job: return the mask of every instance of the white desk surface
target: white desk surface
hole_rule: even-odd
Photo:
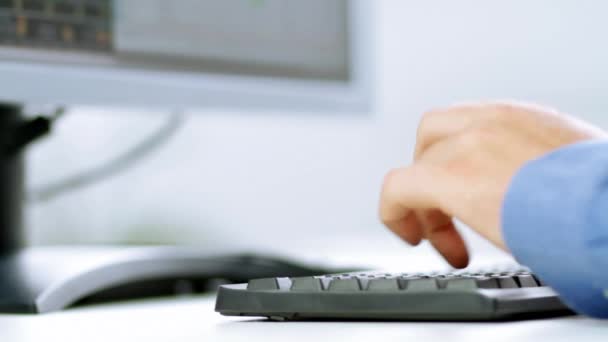
[[[214,295],[129,302],[76,308],[61,312],[42,315],[0,315],[0,342],[25,341],[102,341],[109,342],[132,341],[177,341],[181,342],[224,341],[345,341],[385,342],[394,341],[490,341],[494,342],[559,341],[608,341],[608,322],[579,317],[513,322],[483,323],[343,322],[275,322],[252,318],[224,317],[214,312]]]
[[[73,308],[65,311],[41,315],[14,315],[0,314],[0,342],[45,341],[71,342],[94,341],[112,342],[133,341],[174,341],[178,342],[237,341],[323,342],[327,341],[404,342],[424,342],[489,341],[493,342],[598,341],[608,341],[608,322],[581,317],[570,317],[529,321],[488,323],[382,322],[274,322],[263,319],[222,316],[214,311],[215,295],[209,294],[199,296],[138,301]],[[408,251],[407,257],[376,254],[373,259],[366,257],[372,265],[383,265],[387,270],[410,271],[434,270],[442,261],[428,246]],[[472,269],[489,265],[511,264],[512,259],[503,254],[488,254],[474,259]],[[331,262],[344,265],[355,265],[361,256],[344,254],[340,260],[335,254]],[[416,260],[414,264],[403,260]]]

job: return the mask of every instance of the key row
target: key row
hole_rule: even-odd
[[[534,275],[523,274],[515,276],[481,277],[428,278],[408,278],[376,277],[372,278],[360,277],[340,278],[326,277],[270,278],[256,279],[249,281],[247,289],[256,291],[265,290],[271,290],[313,292],[327,291],[332,292],[348,292],[369,291],[373,292],[394,291],[422,291],[445,290],[467,290],[509,288],[520,288],[544,286]]]

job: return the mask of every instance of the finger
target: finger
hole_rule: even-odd
[[[417,140],[414,155],[416,161],[423,152],[435,143],[449,137],[459,133],[476,124],[485,120],[492,118],[496,113],[494,106],[481,103],[475,104],[464,104],[431,111],[425,114],[419,125],[417,133]]]
[[[421,242],[423,235],[423,227],[417,218],[416,214],[413,210],[409,210],[403,218],[395,221],[385,222],[384,223],[388,228],[401,238],[408,243],[412,245],[417,245]]]
[[[383,222],[391,229],[408,241],[413,237],[418,238],[421,228],[434,246],[454,267],[464,267],[468,262],[468,255],[462,239],[456,231],[450,218],[452,215],[447,208],[443,208],[440,199],[441,190],[446,188],[446,177],[433,168],[422,164],[417,164],[408,168],[397,169],[390,172],[385,179],[381,197],[380,210],[380,216]],[[418,220],[414,220],[411,213],[416,210],[426,213],[431,213],[420,217],[416,216]]]
[[[381,195],[379,214],[381,219],[386,226],[406,241],[414,245],[419,243],[422,238],[423,227],[414,213],[415,209],[421,209],[436,208],[440,207],[436,194],[438,194],[440,189],[438,179],[441,177],[431,169],[425,166],[420,165],[416,165],[411,167],[393,170],[386,176]]]
[[[435,229],[429,237],[429,240],[432,245],[442,256],[449,264],[456,268],[465,268],[469,263],[469,257],[467,249],[463,239],[455,227],[453,223],[449,224],[449,225]]]
[[[428,238],[429,234],[428,233],[435,227],[439,227],[447,225],[452,223],[452,218],[441,211],[437,209],[425,209],[423,210],[417,210],[416,212],[418,220],[424,229],[423,233],[425,238]]]
[[[469,260],[468,252],[464,241],[456,229],[451,217],[436,209],[419,211],[419,219],[422,223],[424,231],[425,238],[429,240],[433,247],[454,267],[459,268],[467,267]]]
[[[423,165],[415,165],[410,167],[397,169],[393,170],[386,175],[381,194],[379,214],[383,222],[394,222],[404,219],[411,209],[425,209],[438,207],[437,194],[439,189],[437,179],[438,177],[434,177],[435,171],[430,168]]]

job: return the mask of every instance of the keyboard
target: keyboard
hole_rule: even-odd
[[[399,273],[365,272],[335,274],[305,277],[286,277],[253,279],[246,283],[220,286],[216,303],[216,311],[226,316],[259,316],[279,321],[290,320],[318,320],[322,319],[339,320],[453,320],[457,321],[478,320],[503,320],[550,317],[573,314],[553,290],[527,269],[512,270],[460,271],[424,273]]]

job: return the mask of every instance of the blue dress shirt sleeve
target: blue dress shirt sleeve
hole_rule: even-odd
[[[557,291],[565,303],[579,313],[602,318],[608,318],[608,141],[588,141],[564,147],[528,163],[514,176],[504,200],[502,211],[502,229],[504,238],[508,247],[519,262],[529,267],[546,283]]]

